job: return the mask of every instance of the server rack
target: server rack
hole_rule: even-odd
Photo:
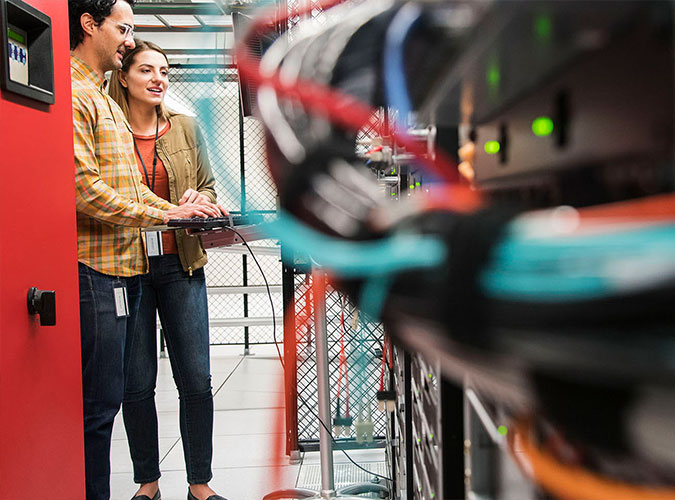
[[[457,500],[465,498],[464,436],[464,396],[462,388],[441,376],[440,367],[436,361],[432,361],[419,354],[407,351],[399,346],[395,346],[392,371],[390,379],[397,396],[395,410],[389,414],[387,457],[394,482],[394,498],[401,500],[408,499],[413,500],[446,499]]]

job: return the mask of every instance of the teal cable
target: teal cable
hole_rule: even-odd
[[[496,247],[490,264],[480,276],[481,285],[487,295],[495,298],[538,301],[561,301],[600,298],[634,289],[642,284],[639,279],[632,282],[617,274],[616,270],[628,265],[660,264],[670,262],[675,254],[675,225],[668,224],[611,233],[576,236],[572,237],[532,238],[522,237],[514,230]],[[662,269],[667,273],[667,266]]]
[[[287,213],[280,212],[279,219],[261,226],[267,237],[280,240],[284,246],[296,253],[309,255],[322,266],[346,278],[366,276],[379,276],[411,270],[434,267],[442,263],[447,253],[445,245],[437,237],[406,234],[400,234],[376,241],[358,242],[340,240],[322,234],[298,222],[296,218]]]

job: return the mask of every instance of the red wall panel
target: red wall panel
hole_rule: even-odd
[[[43,498],[53,500],[78,500],[84,498],[84,464],[82,425],[81,375],[72,128],[67,2],[50,0],[27,0],[29,4],[52,18],[55,78],[55,104],[50,107],[2,90],[0,96],[0,303],[0,500]],[[28,315],[26,303],[27,290],[32,286],[56,292],[57,326],[40,326],[38,317]]]

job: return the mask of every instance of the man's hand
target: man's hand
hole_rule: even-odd
[[[227,216],[229,215],[229,211],[226,209],[220,204],[216,204],[217,208],[219,209],[223,216]]]
[[[164,223],[167,223],[171,219],[180,219],[196,217],[220,217],[221,212],[218,206],[209,202],[204,204],[186,203],[164,212]]]
[[[190,203],[200,205],[206,205],[216,209],[220,212],[215,216],[227,216],[229,213],[229,211],[219,204],[215,204],[211,203],[209,198],[206,196],[193,189],[189,188],[185,192],[182,197],[178,202],[179,206]]]
[[[187,203],[202,204],[206,203],[210,203],[210,199],[206,196],[193,189],[189,188],[191,189],[187,189],[181,198],[178,203],[179,206]]]

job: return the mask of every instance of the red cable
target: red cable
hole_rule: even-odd
[[[260,73],[258,61],[253,60],[247,52],[246,45],[254,35],[268,30],[277,23],[284,22],[288,19],[288,15],[279,15],[275,13],[274,22],[270,23],[266,16],[261,16],[254,21],[243,40],[235,49],[237,65],[240,75],[254,85],[266,84],[272,86],[279,95],[299,101],[305,108],[325,117],[334,123],[349,129],[357,130],[363,127],[370,119],[375,110],[369,106],[353,97],[312,82],[298,80],[292,85],[286,85],[280,81],[278,74],[266,78]],[[417,156],[419,162],[424,164],[440,178],[453,183],[459,181],[456,166],[442,151],[438,151],[434,160],[427,155],[426,145],[421,144],[403,132],[394,128],[391,133],[395,140],[409,152]],[[479,204],[479,195],[465,186],[457,185],[455,189],[465,191],[464,196],[472,201],[471,205]],[[319,6],[324,9],[332,7],[343,0],[330,0],[325,2],[319,2]],[[297,11],[299,16],[313,10],[311,5]]]
[[[384,379],[386,362],[387,354],[387,347],[386,338],[385,338],[383,343],[382,356],[381,370],[380,379],[380,391],[384,391]]]
[[[270,30],[270,18],[274,20],[271,27],[288,21],[288,13],[280,15],[275,11],[273,16],[265,15],[255,18],[243,41],[234,49],[238,70],[241,77],[256,85],[267,84],[271,85],[279,95],[298,100],[306,109],[325,116],[334,123],[349,129],[359,130],[369,121],[374,112],[372,108],[354,98],[310,82],[298,81],[292,86],[284,85],[276,74],[271,77],[264,77],[260,74],[259,63],[251,58],[247,52],[246,46],[256,34]],[[425,147],[394,128],[391,132],[392,137],[409,152],[416,155],[420,163],[424,164],[442,179],[456,183],[458,176],[456,165],[441,151],[437,151],[435,161],[428,156]],[[452,189],[453,196],[451,200],[444,200],[443,207],[464,210],[471,210],[480,205],[480,199],[478,195],[465,186],[455,186],[447,186],[448,190]],[[349,385],[345,359],[345,371],[346,416],[349,417]],[[328,0],[318,3],[320,8],[325,9],[340,3],[344,0]],[[311,3],[305,7],[294,11],[294,15],[301,16],[314,10]],[[280,471],[275,471],[276,481],[280,480]],[[384,366],[380,383],[383,387]]]
[[[393,349],[391,341],[392,340],[385,335],[385,340],[388,344],[388,349],[389,369],[393,371]]]
[[[341,355],[343,358],[344,365],[345,387],[345,416],[349,419],[349,389],[348,368],[345,349],[344,348],[344,341],[341,347]],[[344,314],[344,309],[346,301],[345,297],[343,295],[342,300],[342,311]]]
[[[341,393],[341,386],[343,374],[344,364],[343,366],[344,358],[344,304],[342,301],[341,305],[340,326],[340,350],[339,363],[338,378],[337,397],[339,401]]]

